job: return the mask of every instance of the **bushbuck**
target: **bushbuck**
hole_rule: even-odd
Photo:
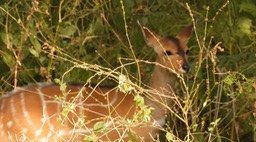
[[[168,111],[166,106],[171,102],[171,98],[178,73],[187,73],[189,69],[188,59],[187,55],[188,51],[186,44],[192,32],[193,26],[187,26],[175,37],[163,37],[150,30],[149,28],[140,25],[145,40],[148,46],[153,48],[157,56],[149,87],[144,89],[150,89],[149,93],[140,95],[144,101],[145,108],[149,109],[148,120],[137,119],[137,121],[133,121],[135,115],[142,111],[141,107],[138,107],[138,103],[134,100],[135,96],[133,93],[124,93],[115,88],[105,87],[91,87],[80,84],[68,84],[64,90],[61,90],[59,85],[46,83],[26,86],[15,90],[2,96],[0,100],[0,141],[6,142],[11,141],[103,141],[127,141],[134,138],[140,141],[152,141],[157,135],[160,129],[165,123],[165,118]]]

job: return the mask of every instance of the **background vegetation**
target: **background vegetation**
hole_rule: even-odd
[[[155,55],[145,44],[137,21],[162,35],[174,35],[185,26],[192,23],[195,25],[195,30],[188,44],[190,48],[190,62],[192,69],[186,80],[187,85],[179,83],[177,94],[184,94],[182,88],[186,87],[190,90],[180,97],[182,101],[181,114],[186,120],[187,124],[183,130],[176,122],[177,116],[171,115],[161,141],[170,141],[176,139],[183,141],[236,141],[240,142],[256,141],[256,82],[256,0],[230,0],[216,1],[190,0],[186,1],[170,0],[49,0],[9,0],[0,2],[0,92],[7,92],[18,86],[23,86],[27,84],[38,82],[50,82],[57,78],[64,82],[69,81],[89,82],[96,83],[100,82],[104,85],[116,85],[118,81],[118,76],[108,74],[108,72],[115,71],[123,73],[137,84],[147,83],[152,69],[152,65],[142,61],[154,61]],[[186,107],[188,111],[184,113]]]

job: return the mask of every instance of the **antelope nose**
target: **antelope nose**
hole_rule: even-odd
[[[182,69],[186,72],[184,73],[188,73],[190,69],[189,65],[186,63],[185,62],[182,66]]]

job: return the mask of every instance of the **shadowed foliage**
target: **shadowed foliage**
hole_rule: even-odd
[[[38,82],[52,82],[56,79],[62,82],[84,82],[95,84],[117,86],[119,77],[114,71],[122,72],[128,78],[139,86],[147,85],[155,57],[153,50],[147,47],[137,21],[162,35],[170,36],[176,35],[182,28],[190,24],[194,24],[194,32],[188,43],[189,49],[189,63],[191,67],[189,75],[184,75],[176,85],[177,100],[170,107],[171,115],[167,117],[168,122],[159,140],[164,141],[178,140],[183,141],[228,141],[247,142],[256,140],[255,124],[256,110],[256,71],[256,0],[241,1],[237,0],[215,1],[207,1],[191,0],[187,1],[169,0],[67,0],[12,0],[0,2],[0,89],[1,95],[17,87]]]

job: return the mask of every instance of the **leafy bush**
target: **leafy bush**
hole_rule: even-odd
[[[180,82],[177,86],[177,100],[169,110],[176,110],[180,113],[171,113],[168,119],[168,123],[160,140],[201,141],[256,141],[255,123],[256,111],[255,101],[256,97],[256,75],[255,71],[256,67],[256,4],[254,0],[240,1],[236,0],[228,1],[191,1],[187,3],[165,0],[119,0],[91,1],[35,0],[31,1],[25,0],[13,0],[0,3],[0,37],[0,60],[1,92],[7,92],[18,86],[23,86],[30,83],[39,82],[50,82],[57,78],[64,82],[69,81],[88,82],[114,85],[118,84],[118,75],[106,74],[112,70],[122,72],[137,84],[147,83],[153,65],[146,61],[154,61],[153,51],[149,51],[144,42],[137,20],[163,35],[175,35],[183,27],[191,23],[195,25],[195,33],[189,43],[191,49],[190,56],[191,72],[187,79],[182,77]]]

